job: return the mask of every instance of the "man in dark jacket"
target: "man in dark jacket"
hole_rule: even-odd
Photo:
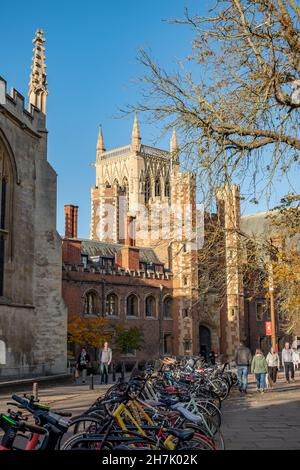
[[[241,341],[239,346],[236,352],[235,359],[235,363],[236,361],[238,375],[239,385],[239,391],[242,393],[247,393],[248,374],[250,365],[251,365],[252,356],[250,350],[246,347],[242,341]]]
[[[82,347],[80,354],[79,354],[77,359],[77,363],[76,367],[78,368],[79,372],[81,372],[82,376],[82,383],[85,384],[86,382],[86,378],[88,365],[90,361],[90,357],[88,353],[87,352],[85,347]]]

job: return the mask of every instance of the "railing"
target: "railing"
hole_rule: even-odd
[[[141,148],[141,153],[148,155],[160,157],[168,159],[170,158],[170,152],[153,147],[142,145]]]
[[[131,146],[129,145],[122,147],[108,151],[100,155],[102,159],[103,158],[109,158],[117,156],[124,155],[130,153],[131,149]]]

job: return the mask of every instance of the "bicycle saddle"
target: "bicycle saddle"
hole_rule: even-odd
[[[192,439],[192,438],[194,435],[194,431],[189,429],[182,429],[168,428],[168,432],[181,440],[186,441]]]
[[[194,423],[198,423],[198,422],[202,421],[201,417],[191,412],[184,407],[181,403],[174,404],[176,405],[171,406],[171,409],[175,411],[179,411],[185,419]]]

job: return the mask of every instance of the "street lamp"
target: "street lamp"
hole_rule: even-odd
[[[272,341],[272,345],[273,351],[277,351],[276,332],[276,323],[275,314],[274,293],[273,272],[272,259],[270,255],[269,266],[269,286],[270,306],[271,319],[272,331],[272,337],[271,335]],[[272,240],[271,243],[272,245]]]
[[[164,287],[161,283],[159,287],[160,289],[160,300],[159,319],[159,353],[160,357],[163,355],[164,351],[163,345],[164,341],[163,324],[163,289]]]

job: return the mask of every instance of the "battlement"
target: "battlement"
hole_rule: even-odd
[[[98,158],[101,160],[116,157],[120,157],[128,155],[134,152],[131,144],[124,146],[109,150],[98,154]],[[141,145],[140,154],[144,156],[149,156],[162,158],[166,159],[170,159],[171,155],[169,151],[164,150],[149,146]]]
[[[173,276],[172,273],[166,272],[157,272],[150,270],[145,271],[143,270],[138,270],[126,269],[119,267],[111,268],[107,269],[89,265],[85,268],[83,264],[73,264],[64,262],[62,266],[62,271],[72,273],[72,272],[85,273],[91,273],[97,275],[127,276],[138,278],[148,279],[171,280]]]
[[[99,157],[104,159],[113,157],[117,157],[126,155],[130,153],[131,153],[131,147],[132,146],[128,145],[126,146],[125,146],[110,150],[99,154]]]
[[[35,133],[39,131],[45,131],[46,120],[46,116],[37,108],[34,105],[30,104],[28,109],[25,108],[25,97],[19,92],[14,88],[12,88],[10,94],[7,93],[7,83],[0,75],[0,88],[1,92],[0,101],[0,109],[4,112],[6,111],[11,117],[13,120],[18,122],[23,129],[29,128],[27,129]]]
[[[162,158],[169,159],[171,155],[169,151],[164,150],[149,146],[141,145],[141,154],[148,156],[152,156]]]

